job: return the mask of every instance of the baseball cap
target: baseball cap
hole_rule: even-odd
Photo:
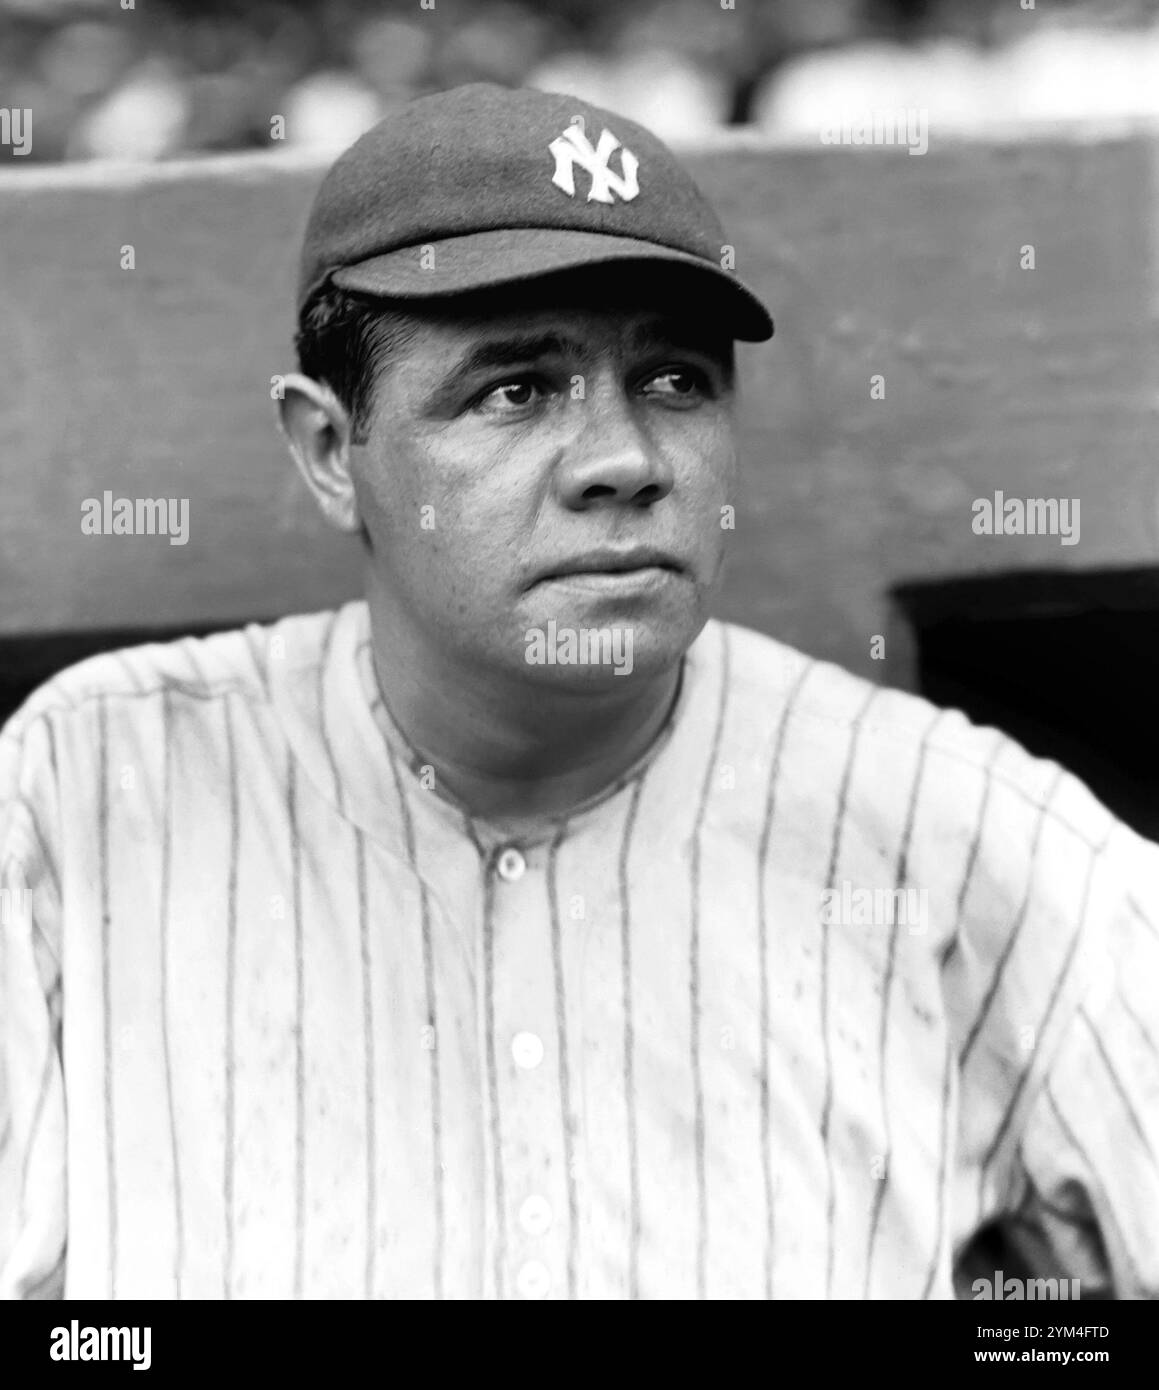
[[[638,123],[571,96],[479,82],[411,100],[369,130],[337,159],[322,181],[307,221],[300,264],[298,310],[328,281],[344,289],[387,298],[434,298],[526,280],[577,267],[616,262],[657,262],[685,268],[718,294],[723,321],[737,339],[760,342],[773,335],[772,319],[760,299],[720,263],[726,235],[711,204],[665,144]]]

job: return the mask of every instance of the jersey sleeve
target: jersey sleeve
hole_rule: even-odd
[[[18,717],[0,733],[0,1299],[24,1299],[62,1297],[66,1243],[66,1136],[61,1044],[62,995],[59,868],[53,848],[57,827],[53,735],[46,717],[25,725]]]
[[[1118,826],[1119,852],[1110,865],[1115,884],[1106,913],[1094,921],[1088,980],[1022,1130],[1017,1164],[1022,1184],[1022,1201],[1008,1224],[1007,1238],[1035,1274],[1079,1280],[1079,1297],[1159,1299],[1159,849]]]

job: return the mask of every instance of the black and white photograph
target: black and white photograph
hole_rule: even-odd
[[[228,1312],[166,1313],[160,1304],[270,1303],[270,1325],[324,1347],[338,1302],[749,1301],[860,1305],[833,1318],[790,1310],[785,1333],[930,1339],[923,1365],[1129,1363],[1114,1305],[1159,1295],[1159,0],[0,0],[0,1301],[76,1305],[2,1315],[31,1376],[61,1361],[117,1362],[169,1378]],[[864,1305],[963,1304],[951,1324]]]

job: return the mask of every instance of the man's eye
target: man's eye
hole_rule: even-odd
[[[648,394],[671,398],[692,398],[709,393],[709,385],[705,373],[692,368],[669,368],[651,377],[644,385],[644,390]]]
[[[510,413],[518,411],[536,402],[542,394],[540,386],[533,380],[524,378],[512,380],[491,389],[477,400],[476,408],[488,413]]]

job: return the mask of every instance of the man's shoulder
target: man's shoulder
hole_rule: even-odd
[[[144,711],[160,696],[208,711],[225,696],[237,695],[258,706],[269,703],[280,670],[320,662],[327,637],[341,609],[313,613],[292,615],[267,624],[254,623],[205,635],[130,646],[99,653],[63,669],[35,690],[2,729],[5,740],[21,739],[25,731],[51,716],[52,720],[89,719],[98,707],[115,708],[119,719],[132,721],[136,710]]]
[[[811,723],[836,733],[856,734],[859,740],[901,743],[922,742],[937,723],[937,743],[968,758],[987,758],[999,733],[974,724],[961,712],[937,707],[919,695],[875,683],[832,662],[809,655],[763,633],[731,623],[717,623],[726,640],[728,668],[728,701],[738,715],[764,725],[784,717],[800,725]]]
[[[737,625],[720,623],[728,646],[728,702],[732,718],[774,739],[782,723],[819,744],[839,739],[856,761],[860,778],[886,786],[902,768],[920,758],[929,763],[942,801],[951,805],[959,788],[976,786],[980,777],[1003,784],[1025,800],[1051,803],[1057,813],[1086,827],[1094,835],[1114,819],[1085,786],[1048,758],[1037,756],[997,728],[973,722],[962,710],[934,705],[922,696],[876,683],[828,661],[811,657],[771,637]]]

